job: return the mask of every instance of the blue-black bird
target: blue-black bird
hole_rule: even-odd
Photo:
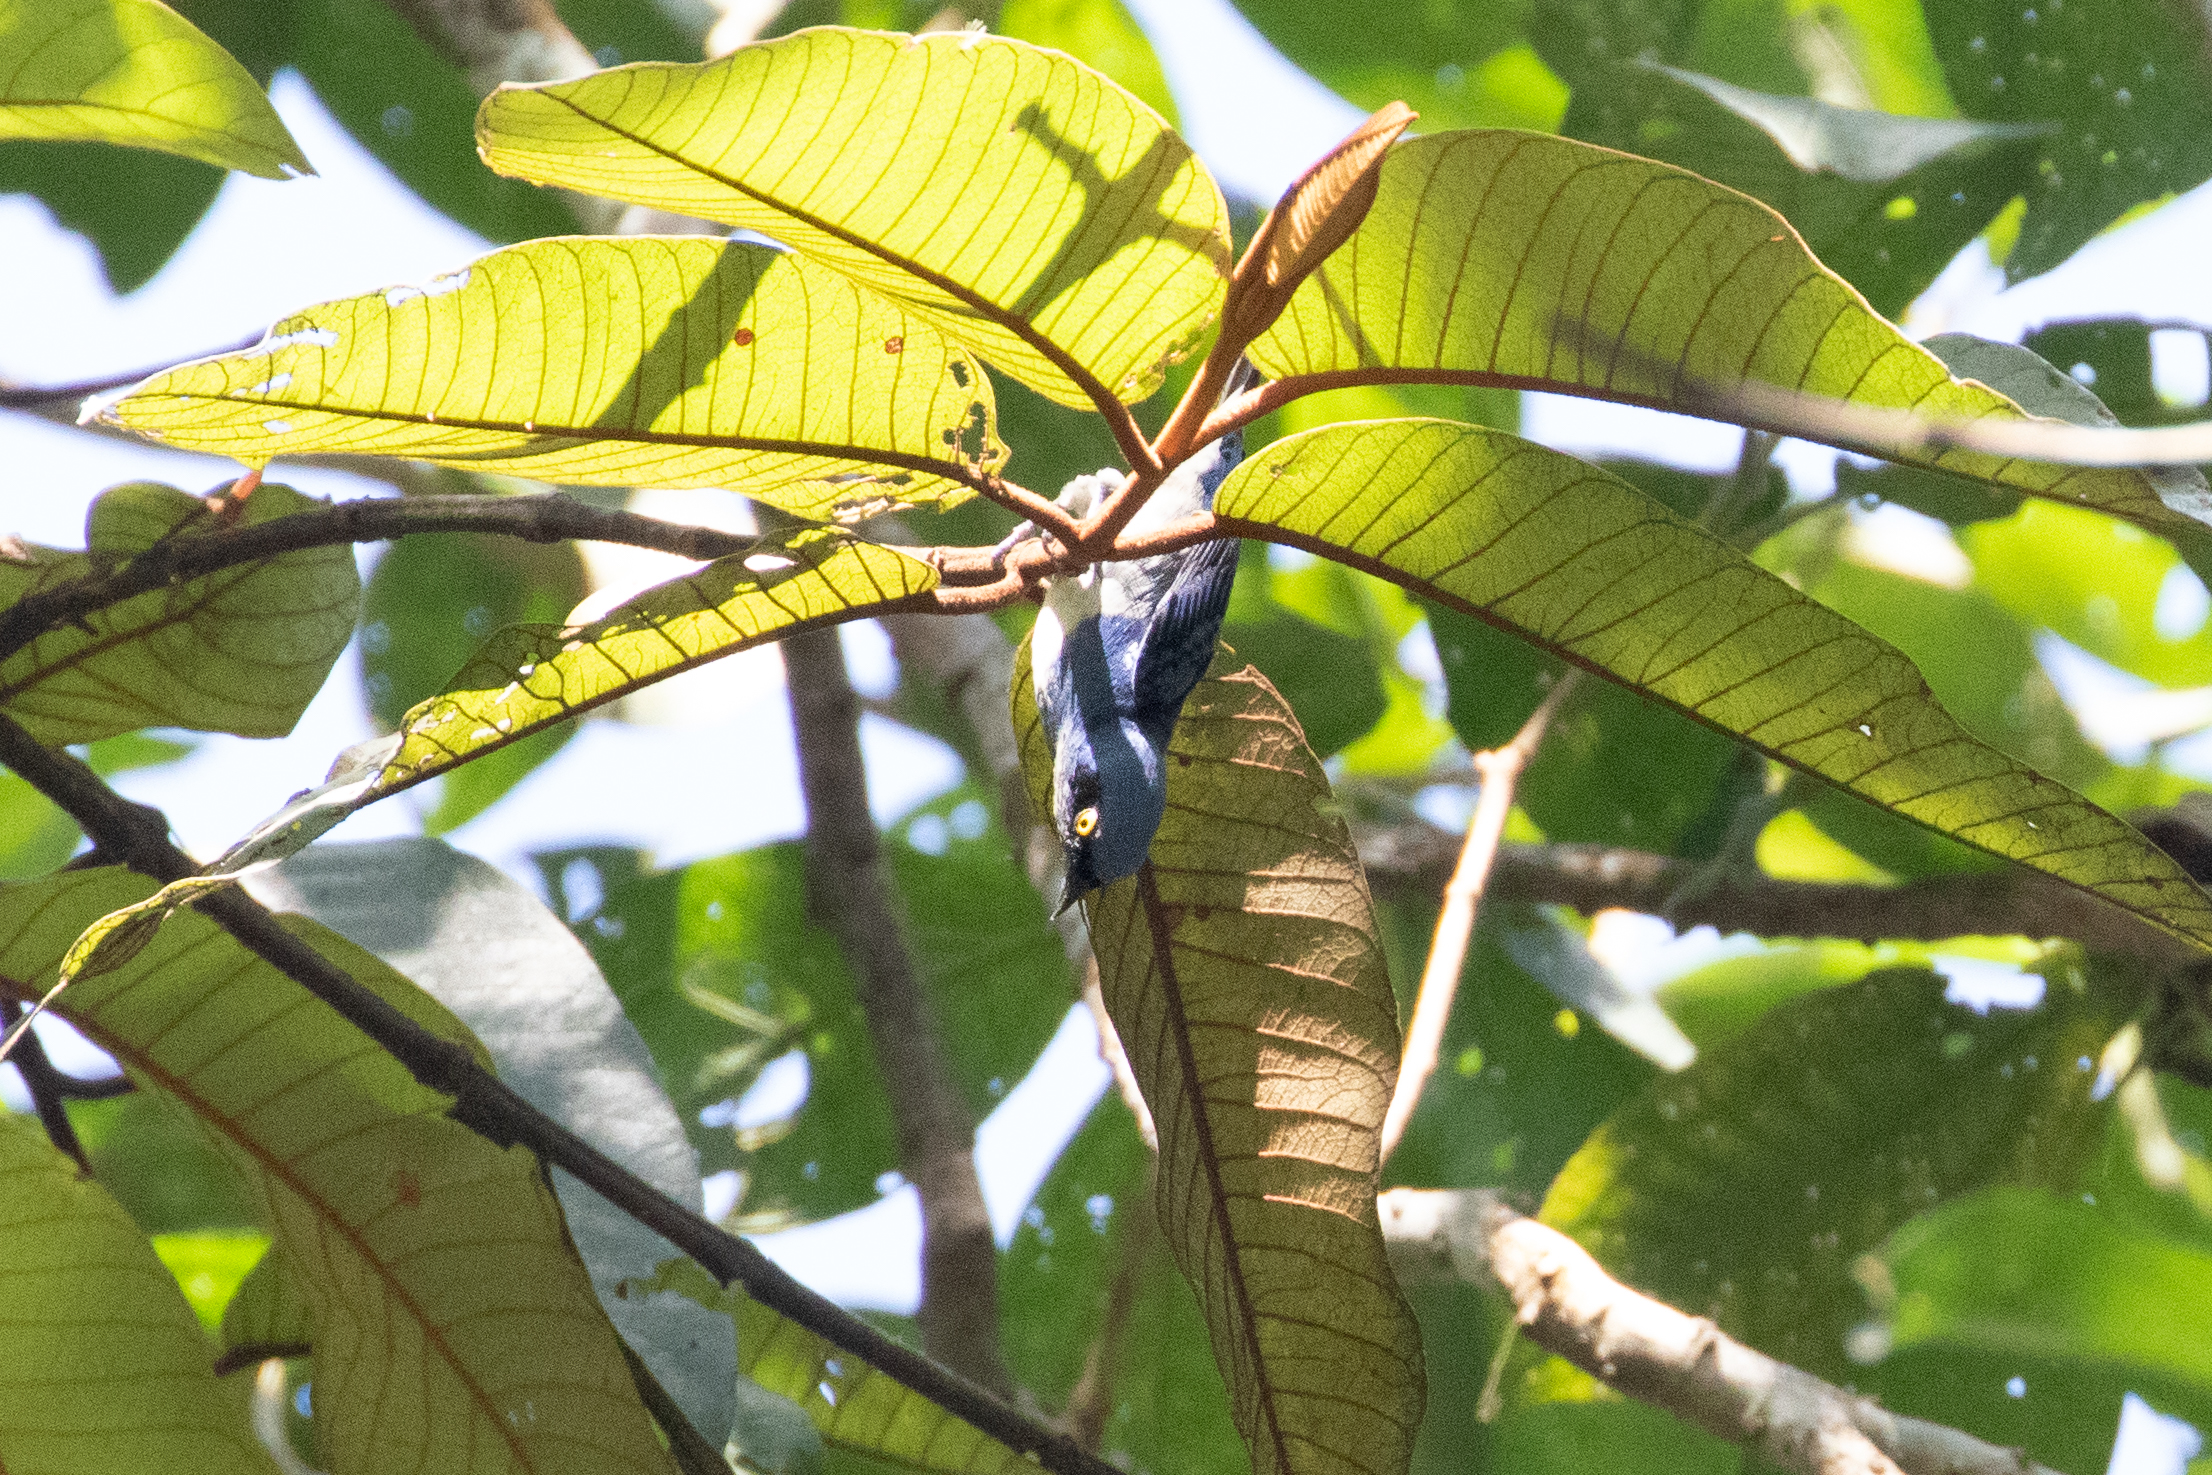
[[[1232,588],[1239,546],[1234,540],[1216,540],[1151,558],[1098,564],[1081,574],[1052,578],[1032,636],[1031,663],[1037,704],[1053,746],[1052,818],[1064,845],[1065,881],[1058,909],[1141,868],[1165,811],[1166,749],[1183,705],[1211,661]],[[1140,535],[1212,505],[1215,492],[1243,456],[1242,433],[1231,431],[1176,468],[1133,519],[1127,531]],[[1109,468],[1071,481],[1057,500],[1079,519],[1122,483],[1123,473]],[[1223,390],[1224,402],[1257,381],[1242,361]]]

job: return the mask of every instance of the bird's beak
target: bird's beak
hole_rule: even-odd
[[[1055,920],[1076,904],[1085,893],[1071,875],[1063,878],[1062,892],[1053,914]]]

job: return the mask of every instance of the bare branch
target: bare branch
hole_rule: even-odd
[[[1000,1354],[996,1249],[974,1162],[974,1119],[954,1080],[906,938],[896,894],[867,799],[866,772],[858,736],[859,709],[834,629],[789,635],[782,644],[807,816],[807,884],[810,912],[835,935],[852,970],[878,1067],[890,1100],[902,1171],[920,1194],[923,1222],[923,1292],[919,1320],[925,1351],[1002,1395],[1012,1387]]]
[[[2021,867],[1929,877],[1895,886],[1783,881],[1731,875],[1677,905],[1673,920],[1682,929],[1703,925],[1767,937],[1932,940],[1975,935],[2071,938],[2094,950],[2128,954],[2160,967],[2180,967],[2202,959],[2198,951],[2123,910]],[[1501,899],[1566,905],[1588,914],[1611,908],[1658,914],[1699,864],[1647,853],[1594,845],[1509,845],[1501,845],[1489,893]],[[1355,825],[1355,837],[1371,884],[1382,894],[1433,895],[1449,874],[1458,842],[1449,833],[1417,821],[1387,826]]]
[[[49,587],[0,610],[0,661],[44,633],[132,597],[227,568],[303,549],[348,543],[375,542],[426,532],[479,532],[543,543],[576,540],[626,544],[708,561],[746,551],[756,544],[754,537],[667,522],[626,511],[598,509],[557,493],[515,496],[461,495],[359,499],[254,525],[213,529],[195,536],[173,537],[104,572]]]
[[[90,1177],[92,1170],[89,1158],[65,1109],[69,1094],[64,1085],[71,1080],[53,1065],[36,1033],[26,1029],[12,1057],[38,1116],[54,1147],[75,1161],[81,1173]],[[0,1008],[0,1018],[28,1018],[27,1010],[12,1005]]]
[[[1442,892],[1443,901],[1406,1036],[1396,1084],[1380,1133],[1379,1157],[1386,1161],[1403,1135],[1437,1062],[1481,901],[1500,844],[1520,774],[1540,746],[1553,715],[1579,682],[1580,672],[1570,672],[1555,684],[1511,740],[1498,748],[1474,755],[1473,762],[1481,780],[1480,792],[1456,865]]]
[[[1140,1190],[1128,1196],[1115,1251],[1114,1269],[1100,1330],[1088,1350],[1084,1364],[1062,1416],[1062,1423],[1086,1449],[1097,1450],[1103,1447],[1105,1431],[1115,1405],[1115,1376],[1122,1364],[1128,1330],[1150,1258],[1158,1221],[1149,1180],[1155,1166],[1147,1161]]]
[[[1398,1188],[1382,1193],[1377,1204],[1393,1265],[1403,1278],[1440,1277],[1503,1287],[1514,1302],[1518,1327],[1531,1341],[1627,1394],[1732,1442],[1755,1446],[1766,1459],[1796,1475],[2054,1475],[2016,1450],[1994,1446],[1955,1429],[1896,1414],[1725,1336],[1711,1321],[1689,1315],[1617,1282],[1579,1245],[1562,1233],[1520,1215],[1490,1192]]]
[[[724,1284],[737,1283],[746,1294],[1016,1450],[1033,1456],[1052,1475],[1117,1475],[1113,1468],[1046,1424],[882,1333],[789,1276],[754,1247],[649,1185],[552,1120],[479,1065],[465,1047],[427,1031],[282,926],[270,912],[234,889],[205,898],[196,905],[242,945],[309,991],[399,1061],[420,1084],[453,1098],[452,1117],[500,1147],[520,1145],[574,1176],[612,1204],[667,1239]],[[104,854],[161,882],[177,879],[197,869],[191,859],[169,842],[161,813],[122,799],[79,759],[44,747],[5,714],[0,714],[0,765],[7,766],[70,814]]]

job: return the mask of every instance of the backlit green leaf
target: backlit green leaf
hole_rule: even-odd
[[[517,1472],[670,1470],[536,1161],[522,1149],[500,1150],[446,1115],[450,1102],[415,1083],[395,1060],[194,911],[177,916],[129,963],[65,993],[60,1012],[150,1088],[184,1103],[248,1183],[287,1274],[305,1296],[316,1333],[315,1423],[327,1468],[349,1472],[418,1470],[425,1449],[444,1449],[476,1470]],[[117,869],[97,869],[0,891],[0,976],[36,987],[89,920],[148,894],[150,883]],[[293,922],[293,931],[429,1028],[455,1039],[467,1034],[439,1005],[366,953],[313,923]]]
[[[1249,351],[1265,375],[1325,387],[1346,383],[1411,381],[1507,384],[1720,416],[1818,440],[1829,432],[1808,422],[1799,394],[1953,419],[2018,418],[2019,408],[1988,388],[1955,379],[1815,260],[1785,220],[1757,201],[1682,170],[1563,139],[1500,130],[1437,135],[1400,142],[1384,164],[1377,200],[1358,231],[1297,293],[1285,315]],[[2170,504],[2140,471],[2065,468],[1954,450],[1916,454],[1926,464],[2129,519],[2155,531],[2193,531],[2212,518],[2212,498],[2183,497]]]
[[[749,47],[704,65],[640,64],[573,81],[494,92],[478,115],[479,150],[499,172],[758,230],[910,306],[1008,373],[1064,404],[1083,407],[1102,395],[1133,403],[1155,390],[1167,366],[1201,342],[1220,307],[1229,260],[1226,207],[1218,189],[1185,144],[1143,103],[1067,55],[975,33],[910,37],[824,28]]]
[[[275,179],[314,171],[245,68],[167,6],[152,0],[0,0],[0,139],[86,140],[160,150]]]
[[[1004,460],[981,367],[915,315],[804,259],[757,245],[687,238],[561,238],[502,250],[423,287],[398,287],[313,308],[279,322],[262,346],[162,372],[104,411],[105,419],[178,446],[260,464],[275,456],[330,453],[398,455],[564,483],[736,487],[804,516],[849,516],[961,494]]]
[[[350,547],[339,546],[288,553],[142,594],[39,637],[0,663],[0,707],[48,744],[84,742],[149,726],[175,726],[273,738],[289,732],[352,634],[360,583]],[[164,541],[212,533],[222,526],[203,500],[155,483],[127,483],[104,492],[87,515],[88,554],[33,548],[0,559],[0,606],[88,574]],[[243,522],[250,526],[322,505],[284,486],[264,483],[243,506]]]
[[[1224,649],[1186,704],[1169,751],[1167,809],[1146,867],[1086,902],[1104,995],[1160,1134],[1158,1201],[1168,1244],[1202,1302],[1236,1422],[1262,1475],[1405,1471],[1425,1396],[1418,1331],[1384,1259],[1376,1212],[1379,1130],[1396,1074],[1397,1016],[1363,873],[1322,771],[1289,709],[1259,673]],[[1035,811],[1049,814],[1050,749],[1028,680],[1025,650],[1012,698]]]
[[[1003,0],[993,29],[999,34],[1064,51],[1128,89],[1171,125],[1177,124],[1176,109],[1163,72],[1149,40],[1121,0]]]
[[[213,1475],[272,1475],[273,1467],[217,1384],[204,1332],[169,1270],[115,1200],[49,1144],[32,1118],[0,1112],[0,1264],[7,1266],[0,1316],[0,1457],[8,1470],[61,1470],[106,1475],[157,1469],[205,1471]]]
[[[804,628],[855,619],[925,593],[936,585],[936,569],[912,557],[827,527],[763,539],[754,551],[717,560],[694,573],[651,589],[606,616],[581,627],[515,626],[495,634],[440,695],[417,705],[401,722],[402,746],[360,803],[367,803],[664,677]]]
[[[1940,707],[1907,657],[1638,492],[1591,466],[1509,435],[1441,421],[1389,421],[1338,427],[1278,441],[1246,461],[1223,485],[1215,506],[1234,534],[1286,542],[1384,574],[1416,592],[1487,620],[1927,827],[1995,855],[2027,864],[2123,906],[2183,937],[2212,946],[2212,899],[2132,828],[1969,734]]]

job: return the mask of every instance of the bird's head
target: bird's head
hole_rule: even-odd
[[[1084,895],[1135,873],[1143,865],[1164,812],[1165,778],[1150,741],[1129,722],[1114,722],[1104,730],[1087,730],[1078,721],[1061,733],[1056,752],[1054,788],[1054,819],[1063,843],[1065,879],[1057,911],[1064,911]]]

